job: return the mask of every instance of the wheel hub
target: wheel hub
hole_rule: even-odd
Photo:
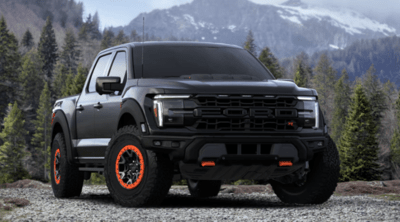
[[[144,163],[143,155],[138,148],[132,145],[129,145],[122,148],[117,157],[116,164],[116,173],[118,180],[123,187],[127,189],[132,189],[138,186],[141,181],[143,177],[144,169],[145,168]]]

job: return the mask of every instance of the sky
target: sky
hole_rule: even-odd
[[[84,5],[84,16],[86,17],[89,13],[93,14],[98,11],[101,23],[99,27],[103,28],[111,26],[123,26],[127,24],[142,12],[149,12],[156,9],[164,9],[183,4],[192,2],[194,0],[81,0]],[[330,6],[351,8],[365,14],[372,14],[379,18],[384,18],[390,14],[394,13],[398,14],[400,10],[400,0],[324,0],[302,0],[303,2],[311,5]],[[288,0],[249,0],[259,4],[280,4]]]

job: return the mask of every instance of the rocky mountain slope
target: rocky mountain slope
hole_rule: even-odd
[[[266,46],[270,47],[275,55],[280,58],[291,57],[303,51],[309,54],[323,50],[330,50],[344,48],[359,39],[370,39],[398,35],[400,31],[393,27],[373,19],[353,10],[341,8],[325,8],[307,5],[298,0],[291,0],[281,5],[261,5],[245,0],[194,0],[193,2],[163,10],[155,10],[149,13],[142,14],[133,19],[127,26],[111,28],[115,33],[122,29],[128,34],[135,29],[140,35],[142,28],[142,19],[144,15],[146,20],[145,33],[166,38],[173,36],[179,38],[188,38],[200,41],[213,42],[219,42],[242,45],[249,30],[252,30],[259,50]]]

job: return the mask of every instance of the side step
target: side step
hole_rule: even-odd
[[[94,172],[104,172],[104,168],[100,167],[79,167],[79,171],[83,171]]]

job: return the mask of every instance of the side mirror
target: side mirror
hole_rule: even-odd
[[[112,77],[97,77],[96,82],[96,90],[100,95],[105,94],[111,94],[115,92],[116,91],[122,91],[124,87],[124,84],[121,84],[120,81],[120,77],[110,76]]]

